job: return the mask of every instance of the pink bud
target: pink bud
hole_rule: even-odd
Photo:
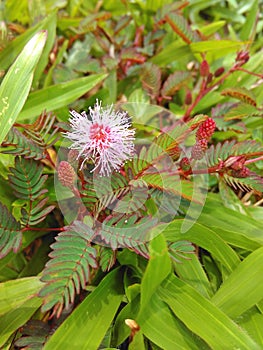
[[[58,178],[62,185],[66,187],[73,188],[76,177],[76,174],[74,168],[66,161],[62,161],[59,163],[58,170]]]

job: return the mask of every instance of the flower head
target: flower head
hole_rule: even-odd
[[[113,105],[103,108],[97,100],[93,109],[89,106],[89,116],[84,111],[80,114],[74,110],[70,111],[71,117],[69,121],[73,131],[65,133],[65,136],[70,139],[73,143],[70,148],[78,150],[79,152],[78,158],[84,158],[81,167],[82,167],[86,160],[91,159],[95,165],[93,171],[98,168],[100,175],[107,176],[114,170],[118,170],[126,160],[130,158],[134,151],[134,138],[135,130],[129,128],[131,125],[126,112],[115,112],[113,109]]]
[[[202,140],[206,140],[208,141],[210,139],[214,132],[216,127],[216,123],[215,122],[212,118],[209,118],[203,122],[199,127],[196,134],[196,138],[198,141]]]

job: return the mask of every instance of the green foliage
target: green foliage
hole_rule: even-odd
[[[29,92],[33,78],[34,70],[41,55],[47,36],[46,32],[39,32],[29,41],[15,61],[2,81],[0,88],[0,94],[1,98],[0,103],[0,120],[2,125],[0,135],[0,142],[1,144],[6,135],[17,118],[24,104]]]
[[[6,255],[12,250],[16,253],[18,251],[21,245],[22,237],[20,223],[15,220],[15,219],[5,206],[0,203],[0,216],[1,220],[0,229],[0,251],[1,249],[0,257],[2,258]]]
[[[31,159],[16,157],[15,160],[15,167],[10,169],[11,173],[8,178],[9,178],[10,184],[13,189],[15,194],[18,198],[26,201],[21,206],[21,216],[20,220],[25,227],[36,225],[45,219],[48,214],[54,209],[53,205],[46,207],[47,202],[48,198],[43,196],[48,190],[42,188],[47,179],[47,175],[42,174],[43,170],[43,166]]]
[[[158,96],[161,84],[161,71],[158,66],[155,65],[151,63],[146,63],[142,68],[142,74],[141,76],[142,84],[144,88],[149,94],[151,96],[154,98]]]
[[[91,269],[97,267],[96,256],[97,254],[95,249],[91,247],[87,240],[79,235],[78,233],[71,230],[66,230],[66,231],[59,233],[56,238],[56,242],[51,246],[53,250],[50,254],[51,259],[47,264],[42,276],[41,280],[46,283],[39,293],[40,296],[44,297],[44,303],[41,310],[45,311],[50,309],[55,305],[57,305],[57,313],[60,314],[64,305],[67,310],[70,304],[74,303],[75,293],[79,294],[81,288],[85,288],[86,283],[90,280]]]
[[[194,42],[199,41],[199,37],[197,33],[193,31],[192,30],[187,23],[187,22],[184,17],[179,15],[175,13],[172,13],[166,16],[166,20],[171,26],[174,31],[188,44],[192,42]]]
[[[9,150],[4,149],[1,153],[20,155],[26,158],[32,158],[38,160],[48,158],[48,150],[56,141],[56,134],[59,128],[54,125],[55,121],[55,116],[50,113],[49,114],[43,113],[39,117],[34,124],[30,125],[29,124],[22,134],[17,127],[12,127],[7,136],[5,140],[2,144],[3,147],[13,146],[15,148],[7,149]]]
[[[177,71],[169,76],[167,80],[165,82],[162,89],[162,94],[164,97],[167,96],[172,96],[185,85],[187,85],[187,83],[190,77],[191,77],[189,73],[187,72],[182,71],[182,72]]]
[[[10,150],[5,150],[1,153],[14,154],[24,156],[28,158],[32,158],[36,160],[40,159],[45,158],[45,155],[40,147],[30,139],[29,139],[17,129],[13,127],[12,127],[7,136],[5,142],[4,140],[3,146],[10,145],[16,147]]]
[[[254,96],[253,95],[250,91],[245,88],[229,88],[224,90],[220,93],[224,96],[229,96],[237,99],[243,102],[253,106],[256,107],[257,103]]]
[[[263,185],[262,110],[262,21],[259,1],[152,1],[26,1],[5,0],[0,6],[0,199],[0,347],[4,349],[49,349],[76,348],[92,350],[103,349],[180,349],[184,350],[263,349],[262,200]],[[69,110],[77,115],[93,106],[97,99],[104,106],[114,104],[117,110],[125,112],[135,132],[134,151],[120,167],[106,176],[101,176],[97,164],[101,159],[111,167],[112,158],[103,158],[104,148],[96,146],[91,155],[95,164],[88,157],[88,140],[104,143],[112,124],[111,115],[106,115],[107,121],[104,129],[98,112],[94,135],[90,133],[91,114],[78,130],[87,136],[78,151],[64,135],[70,131]],[[119,152],[117,143],[110,147],[113,155]],[[110,145],[114,139],[111,135],[107,141]]]
[[[22,348],[26,347],[28,349],[37,349],[41,350],[43,347],[47,339],[47,336],[50,331],[50,327],[45,322],[38,320],[31,320],[21,329],[22,336],[17,340],[15,344],[17,348]]]
[[[123,276],[119,269],[114,269],[102,280],[94,292],[90,293],[76,310],[66,320],[53,335],[49,340],[43,349],[59,349],[69,344],[73,343],[78,347],[83,347],[89,349],[97,349],[102,341],[107,331],[110,326],[117,311],[122,301],[123,295],[123,290],[121,285],[119,282]],[[87,334],[87,328],[88,327],[89,331]],[[73,334],[77,335],[72,338]]]

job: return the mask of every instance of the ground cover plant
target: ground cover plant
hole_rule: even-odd
[[[167,0],[147,1],[23,1],[6,0],[1,2],[0,16],[0,170],[0,349],[153,349],[216,349],[263,349],[263,272],[262,193],[263,189],[262,56],[262,1],[171,1]]]

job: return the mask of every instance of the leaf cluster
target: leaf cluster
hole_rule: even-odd
[[[139,1],[96,1],[32,2],[7,0],[0,9],[0,59],[1,63],[0,96],[0,347],[11,349],[57,349],[71,347],[90,350],[117,348],[142,349],[262,349],[263,316],[262,291],[263,284],[262,195],[263,126],[262,121],[262,21],[259,0],[222,2],[201,0],[196,2]],[[91,161],[82,162],[62,133],[70,129],[68,122],[69,110],[86,111],[98,99],[104,105],[115,104],[116,110],[126,111],[136,132],[134,154],[119,170],[106,177],[100,177]]]

